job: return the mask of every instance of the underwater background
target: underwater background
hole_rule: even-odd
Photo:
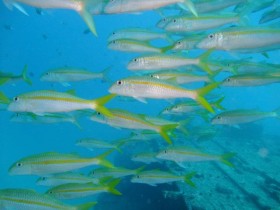
[[[188,163],[186,170],[173,163],[154,163],[150,165],[132,161],[131,158],[134,154],[167,145],[161,137],[149,143],[143,142],[132,143],[122,147],[122,152],[113,152],[108,159],[116,166],[133,169],[146,165],[145,170],[159,169],[181,174],[195,170],[196,174],[192,180],[197,187],[193,188],[182,182],[152,186],[130,182],[131,177],[124,177],[116,188],[123,194],[119,196],[107,194],[97,195],[65,202],[73,204],[89,201],[99,201],[94,209],[106,210],[111,209],[152,210],[157,209],[263,209],[277,209],[280,205],[280,180],[279,176],[280,160],[280,116],[261,120],[253,123],[243,124],[238,127],[228,126],[210,125],[211,133],[203,137],[192,132],[194,127],[205,127],[208,123],[199,118],[189,122],[186,127],[190,135],[179,134],[176,139],[184,144],[195,146],[211,154],[222,154],[228,152],[233,152],[237,155],[232,158],[233,168],[217,162],[200,162]],[[64,10],[45,10],[39,11],[31,7],[24,6],[29,16],[24,15],[15,9],[11,11],[0,3],[0,67],[1,71],[20,74],[25,64],[28,66],[28,74],[32,81],[31,86],[23,82],[10,83],[0,87],[1,91],[11,98],[21,93],[37,90],[52,90],[61,91],[74,90],[79,97],[90,99],[97,98],[108,94],[108,90],[112,83],[120,79],[135,74],[126,68],[128,62],[139,54],[112,51],[107,48],[108,37],[113,31],[123,28],[144,28],[156,30],[156,23],[162,18],[157,11],[149,11],[138,14],[94,15],[98,38],[87,31],[87,27],[79,15],[72,11]],[[50,151],[65,153],[77,153],[82,156],[93,157],[102,154],[105,150],[98,150],[91,151],[75,145],[76,140],[83,138],[95,138],[110,141],[127,138],[130,134],[130,129],[118,129],[84,118],[78,119],[79,127],[72,123],[43,124],[37,123],[19,123],[10,121],[12,112],[1,110],[0,115],[0,188],[22,188],[33,189],[42,193],[48,188],[36,185],[37,176],[24,175],[20,176],[10,176],[7,172],[13,163],[22,158],[34,154]],[[221,87],[212,92],[217,96],[225,96],[222,105],[226,110],[239,109],[256,109],[269,112],[275,110],[280,107],[280,83],[276,83],[263,86],[241,87]],[[50,69],[64,66],[85,68],[91,71],[98,72],[110,67],[109,81],[96,80],[73,83],[69,86],[64,86],[58,83],[51,83],[39,81],[42,73]],[[148,103],[141,103],[135,100],[123,100],[113,99],[105,106],[109,108],[119,108],[136,113],[155,116],[173,101],[148,99]],[[268,52],[268,58],[260,54],[232,54],[220,51],[211,53],[211,59],[221,58],[242,60],[249,58],[257,62],[262,61],[279,65],[280,50]],[[249,15],[250,25],[257,25],[264,10]],[[188,52],[187,57],[195,57],[203,52],[202,49]],[[223,72],[214,79],[221,82],[229,73]],[[87,174],[93,167],[88,167],[78,171]],[[165,46],[167,42],[155,41],[155,45]],[[181,115],[177,118],[184,121],[188,116]],[[172,11],[168,11],[172,16]]]

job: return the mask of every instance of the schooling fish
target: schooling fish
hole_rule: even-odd
[[[182,51],[196,49],[196,47],[197,43],[201,41],[201,40],[207,36],[208,35],[203,34],[199,35],[192,35],[184,37],[184,38],[177,41],[173,44],[171,49],[169,50],[176,51]]]
[[[219,32],[211,34],[206,38],[197,44],[197,47],[201,49],[213,49],[229,51],[235,51],[243,53],[262,53],[268,51],[275,50],[280,48],[280,28],[272,27],[236,27]]]
[[[170,46],[164,47],[156,47],[152,46],[149,42],[146,42],[128,39],[117,39],[119,40],[114,40],[108,43],[108,48],[112,50],[127,52],[146,53],[163,53],[171,48]]]
[[[149,41],[159,39],[163,39],[170,40],[170,38],[167,33],[153,31],[148,29],[138,28],[124,28],[126,29],[122,29],[112,32],[108,39],[108,42],[110,42],[114,40],[125,39],[129,39],[141,41]]]
[[[259,24],[263,24],[279,18],[280,18],[280,6],[279,6],[275,8],[274,8],[271,10],[264,13],[263,14],[260,20],[259,19]]]
[[[155,162],[159,162],[159,161],[156,157],[156,153],[151,153],[152,152],[148,153],[141,153],[133,155],[131,159],[132,161],[145,163],[146,164],[150,164]]]
[[[163,114],[169,114],[180,115],[188,113],[196,112],[203,109],[202,108],[200,105],[193,101],[188,101],[186,102],[178,103],[167,107],[160,113]],[[222,101],[223,103],[224,97],[222,97],[218,99],[210,102],[211,106],[217,109],[224,110],[225,108],[221,105]]]
[[[199,89],[193,90],[186,89],[182,87],[173,84],[165,81],[153,78],[142,76],[144,77],[130,77],[118,81],[110,87],[109,92],[112,93],[124,96],[129,96],[141,101],[146,98],[161,99],[189,98],[195,100],[210,112],[214,113],[214,111],[210,104],[206,100],[203,96],[209,92],[217,87],[220,83],[214,83]]]
[[[224,25],[230,24],[237,23],[245,24],[247,20],[245,19],[243,15],[241,16],[238,14],[232,13],[234,14],[228,14],[224,13],[226,14],[216,14],[218,15],[212,14],[206,15],[206,14],[198,16],[200,17],[182,16],[182,15],[175,17],[165,25],[164,29],[167,31],[171,32],[180,33],[184,32],[203,31],[211,29],[214,29]]]
[[[110,116],[109,112],[103,105],[116,96],[113,95],[109,95],[98,99],[90,100],[83,99],[73,95],[69,93],[59,92],[53,91],[43,90],[41,91],[36,91],[27,93],[14,97],[12,101],[8,106],[8,110],[14,112],[28,112],[33,113],[39,115],[43,115],[46,113],[69,112],[73,111],[89,109],[98,110],[103,113]]]
[[[91,150],[96,149],[94,148],[107,149],[114,149],[119,151],[120,152],[121,152],[120,148],[125,142],[122,140],[114,142],[107,142],[103,140],[104,141],[88,138],[84,139],[80,139],[76,141],[76,145],[79,146],[85,147]]]
[[[213,118],[211,122],[212,124],[229,125],[237,125],[239,124],[248,123],[264,119],[266,118],[275,117],[279,119],[280,119],[280,109],[277,109],[277,110],[270,112],[264,112],[257,110],[235,110],[223,112],[217,115]]]
[[[51,70],[46,72],[41,75],[41,81],[54,82],[58,82],[62,83],[73,82],[83,81],[95,79],[101,79],[105,81],[107,81],[107,75],[110,68],[106,68],[104,71],[96,73],[84,69],[72,68],[56,68],[58,69]]]
[[[40,177],[36,182],[37,185],[48,186],[55,186],[70,183],[90,183],[99,184],[99,179],[98,179],[91,177],[78,173],[68,172],[64,172],[66,173],[55,174],[51,176],[45,177]]]
[[[5,209],[6,210],[11,209],[24,210],[22,209],[31,210],[88,210],[92,208],[98,202],[91,202],[79,205],[76,206],[63,203],[61,201],[54,198],[50,196],[42,194],[40,194],[32,190],[26,189],[1,189],[0,192],[0,205],[1,209]]]
[[[66,9],[73,10],[79,13],[93,34],[97,36],[97,34],[94,22],[91,15],[87,9],[86,5],[85,3],[87,2],[80,0],[74,0],[76,1],[70,0],[3,0],[4,4],[10,9],[14,7],[26,15],[28,15],[21,5],[19,3],[25,4],[31,6],[38,8],[45,9]]]
[[[229,7],[234,6],[240,3],[244,2],[248,3],[247,0],[196,0],[195,3],[195,7],[198,13],[206,13],[218,11],[225,9]]]
[[[170,160],[175,162],[182,167],[182,163],[187,162],[195,162],[214,161],[218,161],[227,165],[231,167],[233,167],[232,163],[227,160],[231,158],[236,154],[232,153],[229,153],[221,155],[215,155],[202,152],[188,147],[182,146],[177,146],[175,147],[170,147],[160,151],[156,157],[163,160]]]
[[[153,131],[159,134],[170,144],[173,142],[171,140],[168,134],[178,127],[178,124],[172,124],[158,125],[148,121],[144,115],[131,113],[123,110],[115,109],[109,109],[113,116],[107,117],[105,115],[101,115],[101,113],[97,112],[90,116],[90,119],[104,124],[107,124],[114,127],[131,129],[138,130],[146,130]]]
[[[198,16],[194,5],[191,0],[143,0],[139,1],[131,0],[116,0],[112,1],[109,1],[104,8],[104,13],[109,14],[129,13],[145,11],[146,10],[152,10],[156,9],[170,5],[179,4],[180,7],[187,10],[187,8],[196,16]]]
[[[111,153],[111,150],[97,157],[91,158],[85,158],[80,156],[76,154],[66,154],[54,152],[47,152],[39,154],[29,156],[21,159],[16,162],[10,167],[9,172],[12,175],[22,175],[26,174],[37,175],[47,175],[66,172],[82,168],[93,165],[103,165],[106,167],[112,167],[112,164],[108,161],[104,159],[104,158]]]
[[[256,74],[250,73],[252,74],[246,74],[234,75],[227,78],[220,84],[223,86],[230,86],[234,87],[247,86],[259,86],[266,85],[274,83],[279,83],[280,81],[280,75],[273,75],[273,73]]]
[[[116,195],[121,195],[121,193],[114,187],[119,184],[120,180],[118,179],[119,180],[114,180],[105,185],[96,185],[90,182],[91,183],[70,183],[57,186],[52,188],[48,190],[45,194],[52,196],[58,199],[71,199],[85,197],[94,195],[106,192],[106,193],[110,193]]]
[[[240,60],[220,60],[219,63],[221,64],[221,68],[226,69],[232,73],[235,74],[249,74],[253,73],[258,74],[262,73],[275,72],[279,72],[280,66],[279,64],[274,64],[265,62],[261,62],[251,61],[247,59],[242,59]]]
[[[195,185],[192,181],[191,178],[197,173],[193,172],[188,174],[184,176],[179,176],[168,172],[157,170],[153,170],[149,171],[144,171],[138,174],[131,179],[131,182],[134,183],[138,183],[147,184],[153,186],[157,186],[158,184],[162,184],[174,182],[182,181],[193,187],[195,187]]]
[[[16,113],[11,116],[10,120],[11,122],[28,123],[35,123],[52,124],[56,123],[69,122],[74,124],[80,128],[80,126],[78,122],[76,117],[72,115],[61,113],[46,114],[42,115],[37,115],[32,113],[24,112],[19,112],[21,113]]]
[[[128,169],[119,167],[116,167],[108,169],[106,168],[99,168],[92,170],[89,174],[89,176],[97,178],[111,177],[112,178],[120,178],[122,177],[134,175],[140,173],[144,168],[145,167],[141,167],[137,169],[131,170],[133,169]]]
[[[30,78],[28,78],[27,71],[27,65],[25,65],[21,75],[14,75],[10,73],[8,73],[0,72],[0,85],[3,85],[8,82],[14,82],[20,80],[22,80],[26,82],[27,84],[32,85],[32,82]]]
[[[194,74],[178,71],[168,70],[170,71],[161,71],[157,73],[149,74],[147,75],[153,78],[164,80],[175,83],[176,84],[186,84],[196,82],[204,82],[208,83],[213,82],[213,78],[207,75],[200,75]]]
[[[179,55],[172,55],[160,54],[148,55],[137,57],[131,60],[128,65],[127,68],[134,71],[139,70],[165,70],[177,68],[187,66],[198,66],[209,74],[213,74],[207,63],[207,59],[210,54],[211,54],[212,50],[209,50],[197,58],[187,58],[183,56]]]

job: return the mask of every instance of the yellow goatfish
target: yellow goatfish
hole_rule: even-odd
[[[80,98],[69,93],[58,92],[54,91],[43,90],[41,91],[36,91],[27,93],[14,97],[12,101],[8,106],[8,110],[14,112],[28,112],[40,115],[47,113],[68,112],[80,110],[89,109],[98,110],[106,115],[110,115],[110,113],[103,105],[113,98],[115,95],[109,95],[98,99],[88,100]]]
[[[111,153],[111,150],[99,156],[92,158],[88,158],[82,157],[76,154],[66,154],[54,152],[47,152],[39,154],[29,156],[21,159],[16,162],[10,167],[9,172],[12,175],[22,175],[26,174],[35,175],[47,175],[66,172],[82,168],[93,165],[102,165],[106,167],[114,167],[109,161],[105,160],[105,157]]]
[[[117,81],[115,84],[113,84],[109,90],[112,93],[117,94],[123,96],[129,96],[141,101],[144,101],[145,98],[161,99],[190,98],[196,101],[203,106],[210,112],[214,113],[214,111],[210,104],[206,100],[203,96],[215,88],[220,84],[218,83],[213,83],[209,85],[199,89],[195,90],[189,90],[172,83],[166,81],[153,78],[149,77],[141,76],[143,77],[131,77]]]

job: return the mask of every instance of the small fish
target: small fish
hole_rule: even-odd
[[[235,110],[223,112],[217,115],[213,118],[211,122],[212,124],[229,125],[236,125],[245,123],[249,123],[264,119],[266,118],[275,117],[279,119],[280,119],[280,109],[277,109],[277,110],[270,112],[264,112],[257,110]]]
[[[141,101],[146,98],[161,99],[189,98],[195,100],[210,112],[214,113],[214,111],[210,104],[206,100],[203,96],[210,92],[212,90],[216,88],[220,83],[214,83],[199,89],[193,90],[189,90],[184,88],[165,81],[153,78],[142,76],[144,77],[130,77],[118,81],[110,87],[109,92],[123,96],[129,96]]]
[[[222,163],[231,167],[233,167],[233,164],[227,160],[231,158],[236,154],[234,153],[228,153],[221,155],[215,155],[206,153],[196,150],[192,148],[181,146],[177,146],[175,147],[170,147],[160,151],[156,157],[163,160],[168,160],[176,162],[178,165],[183,166],[182,163],[187,162],[195,162],[214,161],[218,161]]]
[[[128,112],[123,110],[115,109],[110,109],[111,117],[106,117],[105,115],[101,115],[101,113],[97,112],[91,115],[90,118],[92,120],[100,123],[107,124],[114,127],[131,129],[138,130],[144,130],[153,131],[159,134],[165,139],[167,143],[171,144],[172,142],[169,136],[169,133],[173,133],[171,132],[178,127],[178,124],[157,125],[147,120],[144,115],[136,114]]]
[[[75,206],[73,205],[66,204],[50,196],[42,194],[40,194],[32,190],[26,189],[1,189],[0,192],[0,205],[1,209],[10,210],[14,209],[21,210],[25,209],[28,210],[83,210],[88,210],[92,208],[93,206],[97,204],[97,202],[91,202]]]
[[[40,177],[36,182],[37,185],[46,186],[55,186],[70,183],[88,183],[99,184],[99,180],[95,178],[87,176],[82,174],[70,172],[66,172],[66,173],[55,174],[51,176],[45,177]]]
[[[107,14],[113,14],[128,13],[139,12],[147,10],[152,10],[156,9],[170,5],[179,4],[179,6],[185,10],[189,9],[195,16],[198,16],[194,5],[191,0],[160,0],[162,1],[154,0],[143,0],[139,1],[131,0],[116,0],[112,1],[109,1],[106,5],[103,11]]]
[[[64,122],[68,122],[72,123],[78,127],[81,128],[75,116],[67,114],[62,113],[46,114],[42,115],[38,115],[31,113],[26,112],[22,112],[20,113],[16,113],[11,116],[10,120],[11,122],[26,123],[36,123],[51,124]]]
[[[207,75],[200,75],[194,74],[178,71],[169,70],[167,71],[161,71],[157,73],[149,74],[150,77],[168,81],[177,84],[185,84],[197,82],[204,82],[208,83],[213,82],[213,78],[211,75],[211,77]],[[212,75],[214,76],[216,76],[217,75]]]
[[[263,24],[279,18],[280,18],[280,6],[279,6],[275,8],[274,8],[271,10],[264,13],[259,21],[259,24]]]
[[[0,85],[3,85],[8,82],[12,83],[16,81],[21,80],[25,81],[27,84],[32,85],[32,82],[30,78],[28,78],[27,71],[27,65],[25,65],[21,75],[15,75],[8,73],[0,72]]]
[[[104,81],[108,81],[107,76],[108,73],[111,68],[107,68],[101,72],[97,73],[88,71],[89,70],[74,68],[58,68],[56,69],[47,71],[41,75],[41,81],[52,82],[57,82],[61,83],[74,82],[90,80],[97,79],[101,79]]]
[[[141,162],[147,164],[156,163],[154,162],[159,162],[159,161],[156,157],[156,153],[138,153],[140,154],[136,154],[132,156],[131,160],[137,162]]]
[[[247,59],[243,59],[239,60],[220,60],[218,61],[221,66],[222,69],[227,69],[227,71],[229,71],[234,74],[250,74],[255,73],[257,74],[271,72],[278,72],[280,68],[280,66],[279,64],[275,64],[264,62],[259,62],[251,61]]]
[[[149,42],[146,42],[128,39],[117,39],[119,40],[114,40],[108,43],[108,48],[112,50],[127,52],[146,53],[163,53],[170,49],[171,48],[170,46],[159,48],[161,47],[156,47],[152,46]]]
[[[191,178],[197,173],[193,172],[188,174],[184,176],[179,176],[168,172],[157,170],[153,170],[149,171],[144,171],[138,174],[131,179],[131,182],[134,183],[140,183],[147,184],[151,186],[157,186],[158,184],[162,184],[180,181],[182,181],[193,187],[195,187],[195,185],[192,181]]]
[[[280,28],[270,27],[233,27],[235,28],[228,29],[217,33],[209,34],[207,38],[204,39],[197,44],[197,47],[201,49],[214,49],[228,51],[236,51],[242,53],[264,53],[268,51],[276,50],[280,48]]]
[[[87,6],[87,2],[82,1],[62,0],[51,1],[45,0],[38,1],[30,0],[4,0],[3,2],[8,9],[12,10],[13,7],[17,8],[20,11],[24,14],[28,16],[28,14],[24,9],[19,3],[25,4],[40,9],[66,9],[73,10],[80,14],[83,19],[93,34],[97,36],[97,33],[94,22],[90,13],[88,10]]]
[[[96,178],[100,178],[109,177],[116,179],[114,178],[122,178],[122,177],[134,175],[140,173],[144,168],[145,167],[141,167],[137,169],[131,170],[133,169],[128,169],[119,167],[116,167],[108,169],[106,168],[99,168],[92,170],[89,174],[89,176]]]
[[[70,183],[57,186],[50,189],[44,194],[46,194],[58,199],[71,199],[85,197],[94,195],[106,192],[106,193],[110,193],[116,195],[122,195],[116,188],[115,190],[116,185],[118,185],[121,179],[117,179],[112,181],[105,185],[96,185],[90,182],[91,183]]]
[[[247,0],[205,0],[196,0],[195,3],[195,7],[198,13],[206,13],[218,11],[225,9],[229,7],[234,6],[240,3],[244,2],[248,3]]]
[[[123,152],[120,149],[120,148],[124,143],[123,141],[109,142],[89,138],[85,139],[81,139],[76,141],[76,145],[79,146],[85,147],[91,150],[96,149],[94,148],[107,149],[114,149],[120,152]]]
[[[193,101],[186,101],[188,102],[184,102],[172,105],[165,108],[164,109],[160,114],[166,114],[183,115],[181,114],[196,112],[202,109],[202,108],[200,105]],[[221,105],[222,101],[223,103],[224,97],[222,97],[218,99],[210,102],[211,106],[218,109],[222,110],[226,109]]]
[[[154,31],[146,29],[136,28],[124,28],[126,29],[122,29],[112,32],[108,39],[108,42],[112,42],[114,40],[127,39],[132,40],[145,41],[149,41],[159,39],[163,39],[170,40],[170,36],[169,38],[168,34]],[[173,42],[172,40],[171,42]]]
[[[276,75],[265,73],[267,74],[255,74],[251,73],[253,74],[246,74],[234,75],[226,78],[221,84],[223,86],[241,87],[246,86],[259,86],[266,85],[274,83],[279,83],[280,81],[280,75]]]
[[[218,28],[218,27],[229,24],[238,23],[245,25],[246,21],[243,17],[245,16],[239,16],[239,14],[228,14],[224,13],[226,14],[222,14],[200,15],[199,17],[183,16],[182,15],[175,17],[165,25],[164,29],[167,31],[172,32],[181,33],[197,31],[201,31]]]
[[[10,175],[22,175],[26,174],[35,175],[47,175],[66,172],[93,165],[102,165],[106,167],[113,167],[111,163],[104,158],[112,152],[110,151],[97,157],[91,158],[85,158],[80,156],[76,154],[66,154],[54,152],[47,152],[29,156],[21,159],[16,162],[10,167],[9,172]]]
[[[234,9],[234,12],[241,13],[247,13],[247,14],[251,13],[255,13],[272,6],[273,4],[274,6],[276,0],[264,0],[260,1],[249,1],[238,4]]]
[[[212,52],[212,50],[209,50],[197,58],[187,58],[183,56],[175,55],[157,54],[137,57],[133,59],[129,62],[127,67],[128,69],[133,71],[142,70],[164,70],[173,69],[186,66],[197,66],[209,74],[213,74],[207,63],[207,60],[209,56]]]
[[[92,100],[88,100],[80,98],[69,93],[60,92],[44,90],[36,91],[27,93],[14,97],[7,109],[12,112],[28,112],[33,113],[39,115],[43,115],[47,113],[70,112],[73,111],[89,109],[98,110],[106,115],[110,116],[109,112],[103,105],[116,96],[112,95],[105,96],[101,98]]]
[[[202,39],[206,37],[206,35],[204,34],[201,35],[187,36],[186,37],[175,42],[172,46],[171,50],[174,51],[178,51],[189,50],[196,49],[196,47],[197,43],[201,41]]]

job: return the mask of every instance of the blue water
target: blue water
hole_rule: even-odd
[[[60,91],[75,89],[78,96],[90,99],[106,95],[111,84],[102,82],[98,80],[74,83],[69,87],[40,81],[41,74],[49,69],[65,66],[82,67],[97,72],[111,66],[110,79],[114,81],[134,74],[126,69],[127,62],[138,54],[111,51],[107,49],[107,39],[110,33],[115,30],[128,27],[154,28],[160,17],[154,10],[137,15],[102,15],[94,17],[99,37],[84,33],[87,28],[79,15],[72,11],[60,10],[43,10],[42,15],[38,15],[33,7],[24,6],[29,16],[24,15],[15,9],[11,12],[1,3],[0,8],[0,70],[20,74],[24,65],[28,64],[28,71],[34,85],[30,86],[22,82],[0,86],[0,90],[10,97],[29,91],[48,89]],[[199,206],[185,204],[184,196],[203,197],[210,193],[220,203],[228,207],[219,209],[272,209],[280,206],[280,179],[278,174],[280,163],[279,155],[280,151],[279,143],[280,135],[279,129],[280,123],[279,119],[271,118],[243,126],[239,129],[216,127],[218,133],[211,138],[201,142],[201,146],[210,152],[218,154],[225,151],[216,151],[212,141],[214,139],[226,150],[240,154],[248,164],[253,163],[253,167],[258,169],[258,172],[245,167],[239,167],[240,162],[235,160],[236,168],[230,169],[225,166],[220,165],[236,182],[248,192],[259,197],[255,200],[251,197],[246,199],[247,194],[234,185],[229,185],[226,180],[226,176],[217,169],[210,172],[213,176],[203,175],[203,168],[207,164],[191,164],[191,170],[195,170],[199,173],[194,180],[198,188],[183,191],[174,184],[156,187],[130,183],[130,178],[125,178],[117,188],[124,194],[119,197],[106,194],[100,196],[72,201],[76,203],[92,200],[99,200],[96,209],[144,209],[148,210],[161,209],[217,209],[213,205],[208,205],[214,201],[201,201]],[[44,192],[47,188],[35,185],[36,176],[8,176],[8,169],[13,163],[23,157],[42,152],[53,151],[68,153],[75,152],[82,156],[93,157],[101,152],[92,152],[80,147],[75,146],[75,141],[80,138],[91,137],[111,141],[129,136],[130,130],[121,130],[84,119],[79,120],[82,130],[70,123],[50,124],[15,123],[10,121],[11,112],[0,111],[0,188],[23,188],[34,189],[39,192]],[[277,109],[280,105],[279,95],[280,85],[276,83],[267,86],[255,87],[220,88],[215,93],[219,95],[224,95],[225,99],[222,104],[227,110],[243,108],[270,111]],[[112,108],[119,108],[138,113],[156,116],[163,108],[169,105],[169,101],[159,100],[150,100],[145,104],[135,101],[123,101],[114,99],[105,106]],[[223,52],[214,52],[211,58],[226,58],[239,59],[251,57],[256,61],[265,61],[272,63],[279,64],[280,50],[268,52],[269,58],[259,54],[236,54],[230,55]],[[115,165],[130,168],[137,168],[144,164],[130,162],[130,156],[133,152],[134,145],[124,149],[122,155],[116,152],[109,158]],[[166,198],[162,195],[164,190],[171,191],[180,191],[181,196]],[[256,24],[263,11],[249,16],[251,24]],[[171,170],[160,164],[147,166],[147,169],[159,168]],[[191,56],[200,54],[204,51],[198,50],[189,54]],[[253,181],[246,173],[256,174]],[[268,186],[273,178],[274,191]],[[216,80],[222,80],[226,74],[221,74]],[[219,140],[220,136],[227,137],[228,141]],[[243,175],[235,177],[237,169]],[[79,171],[87,173],[91,167]],[[181,137],[182,139],[193,140],[189,137]],[[227,194],[228,198],[218,199]],[[242,198],[234,197],[236,193]],[[136,145],[141,149],[142,145]],[[227,204],[235,200],[231,205]]]

